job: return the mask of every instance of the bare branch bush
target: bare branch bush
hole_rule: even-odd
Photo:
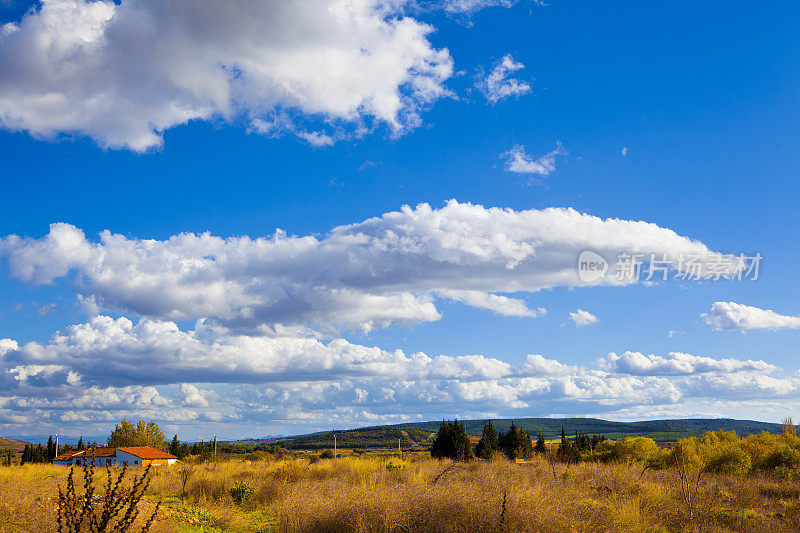
[[[59,484],[58,495],[57,520],[59,533],[135,533],[135,524],[139,515],[139,504],[150,483],[150,466],[139,476],[133,475],[131,487],[127,487],[124,481],[128,467],[123,467],[116,476],[110,468],[106,467],[107,480],[102,496],[95,496],[94,467],[89,464],[89,460],[85,460],[82,470],[83,475],[82,488],[76,489],[75,468],[71,466],[65,491]],[[144,533],[149,530],[158,513],[159,505],[156,505],[155,511],[138,531]]]

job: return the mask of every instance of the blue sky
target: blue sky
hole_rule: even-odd
[[[793,2],[752,3],[530,2],[448,2],[388,10],[378,2],[332,3],[353,9],[355,44],[335,45],[336,29],[311,52],[271,36],[266,11],[217,23],[202,50],[149,1],[105,5],[119,15],[94,34],[80,24],[95,16],[93,2],[79,3],[70,16],[48,18],[61,2],[52,0],[34,7],[18,2],[0,4],[0,93],[0,154],[4,199],[0,225],[0,244],[0,339],[6,339],[0,400],[0,427],[6,433],[101,433],[123,416],[154,418],[185,438],[250,436],[459,415],[463,417],[585,414],[615,419],[724,415],[778,421],[799,408],[797,271],[798,137],[800,62],[799,7]],[[540,266],[554,261],[561,280],[583,236],[591,249],[625,251],[625,246],[669,254],[693,250],[698,243],[713,252],[764,256],[758,281],[676,281],[588,286],[542,280]],[[390,231],[427,244],[432,221],[416,207],[428,203],[438,224],[458,219],[457,239],[487,238],[476,250],[403,247],[389,254],[336,240],[336,253],[304,258],[280,250],[225,252],[200,242],[174,252],[185,264],[202,263],[198,282],[147,261],[147,240],[166,241],[181,233],[269,239],[279,227],[297,247],[305,235],[330,243],[339,226],[385,217],[357,230],[380,240]],[[153,59],[136,39],[118,40],[135,18],[143,13],[158,42],[187,45],[181,56]],[[480,256],[498,234],[534,250],[513,266]],[[300,4],[281,14],[300,27],[330,28],[342,22]],[[511,172],[508,152],[518,146],[530,162],[552,153],[552,169],[540,173]],[[247,39],[253,23],[262,55],[238,57],[234,41]],[[593,246],[578,213],[596,216],[606,243]],[[104,229],[132,246],[109,263],[115,244],[97,244]],[[467,302],[464,290],[506,297],[493,307]],[[572,207],[576,217],[545,214],[527,227],[524,213]],[[515,66],[491,89],[486,81],[505,57]],[[51,223],[69,223],[62,248],[47,238]],[[439,69],[419,73],[402,62],[414,53]],[[345,58],[325,76],[312,68],[321,57]],[[183,15],[214,26],[209,12],[184,8]],[[581,327],[569,316],[581,309],[597,320]],[[265,273],[262,261],[279,261],[288,274]],[[405,98],[390,112],[378,104],[397,93]],[[392,287],[362,279],[388,271]],[[369,354],[347,359],[337,341]],[[286,368],[261,355],[265,349],[284,355]],[[231,89],[224,98],[202,92],[220,84]],[[397,222],[390,215],[406,205],[414,215]],[[422,371],[411,355],[419,351],[431,358]],[[195,113],[190,120],[168,116],[177,108]],[[288,291],[290,299],[277,305],[274,291]],[[401,22],[418,33],[412,40],[399,30]],[[399,348],[408,359],[400,364],[390,356]],[[528,354],[541,355],[546,364],[532,365]],[[173,322],[185,338],[165,333]],[[383,23],[384,34],[372,34],[370,25]],[[151,282],[174,293],[141,288]],[[406,85],[386,82],[393,75],[404,77]],[[633,222],[612,228],[603,219]],[[414,94],[407,83],[427,83]],[[314,308],[299,312],[296,299]],[[181,364],[164,363],[175,352]],[[509,209],[510,218],[489,210]],[[635,221],[653,223],[646,232]]]

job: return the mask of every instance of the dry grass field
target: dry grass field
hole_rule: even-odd
[[[676,467],[642,472],[642,467],[592,462],[568,466],[539,457],[523,465],[505,460],[456,463],[434,460],[422,454],[408,457],[404,460],[376,454],[321,460],[308,456],[250,462],[224,461],[155,469],[146,501],[141,503],[143,514],[151,514],[157,501],[162,504],[152,532],[368,531],[395,532],[422,531],[438,532],[513,531],[582,532],[607,531],[800,531],[800,482],[780,481],[755,474],[742,476],[706,474],[700,478],[692,520],[680,489],[681,483]],[[46,465],[28,465],[0,468],[0,532],[56,531],[57,485],[64,485],[68,468]],[[187,474],[185,493],[181,481]],[[106,475],[98,472],[101,483]]]

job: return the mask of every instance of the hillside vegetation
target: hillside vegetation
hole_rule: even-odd
[[[377,427],[342,431],[317,433],[276,440],[274,444],[292,450],[314,450],[334,448],[334,433],[336,437],[336,443],[339,448],[362,449],[375,449],[398,448],[398,442],[403,449],[421,448],[430,444],[430,438],[438,427],[431,431],[412,428],[384,427]]]
[[[18,440],[4,437],[0,437],[0,450],[11,450],[16,453],[21,453],[24,449],[27,443],[23,441]]]
[[[548,440],[559,438],[563,427],[567,435],[584,434],[601,434],[612,440],[632,436],[643,436],[659,442],[675,442],[679,439],[692,436],[700,437],[707,432],[715,430],[736,431],[738,435],[743,436],[764,432],[781,433],[781,425],[754,421],[727,419],[692,419],[631,422],[617,422],[588,418],[523,418],[519,419],[495,419],[491,422],[498,431],[508,431],[513,421],[524,431],[533,436],[541,434]],[[368,427],[335,432],[338,446],[342,448],[397,448],[398,438],[402,438],[401,444],[404,449],[427,445],[431,435],[439,429],[441,421],[430,421],[395,425]],[[303,449],[316,450],[334,447],[333,432],[320,432],[305,435],[260,441],[252,440],[247,443],[271,442],[287,449]],[[484,420],[462,420],[468,436],[480,437],[484,424]]]

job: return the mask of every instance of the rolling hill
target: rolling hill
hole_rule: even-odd
[[[20,440],[9,438],[4,437],[0,437],[0,450],[6,450],[10,449],[17,453],[21,453],[24,449],[25,445],[29,443]]]
[[[645,436],[660,442],[673,442],[680,438],[691,436],[700,436],[708,430],[734,430],[741,436],[763,432],[778,433],[782,430],[780,424],[730,419],[683,419],[630,422],[619,422],[590,418],[521,418],[513,420],[532,436],[543,434],[546,439],[559,438],[563,426],[568,438],[576,433],[601,434],[609,438],[616,439],[632,436]],[[333,448],[335,432],[338,448],[397,448],[399,438],[404,449],[426,446],[430,441],[430,437],[439,427],[440,421],[430,421],[382,426],[367,427],[331,432],[322,432],[275,439],[251,439],[249,443],[267,442],[289,449],[304,449],[313,450]],[[468,436],[480,436],[485,420],[463,420]],[[507,431],[512,419],[496,419],[491,421],[498,431]]]

